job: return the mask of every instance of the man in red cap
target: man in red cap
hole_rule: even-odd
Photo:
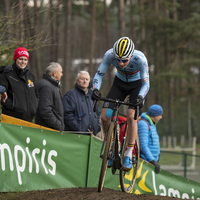
[[[29,54],[26,48],[22,47],[18,47],[15,51],[13,59],[15,62],[11,65],[6,66],[1,76],[0,77],[0,85],[6,88],[7,98],[5,102],[1,100],[2,108],[2,112],[3,114],[18,118],[24,120],[31,122],[32,122],[33,119],[35,115],[37,109],[38,99],[38,94],[36,90],[36,83],[34,74],[31,72],[27,66],[29,58]]]

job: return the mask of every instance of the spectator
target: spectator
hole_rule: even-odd
[[[15,51],[13,59],[15,62],[11,65],[6,66],[1,76],[0,77],[0,85],[5,87],[7,92],[7,94],[6,92],[7,97],[6,101],[1,100],[2,106],[2,113],[10,116],[31,122],[32,122],[36,112],[38,103],[38,94],[36,88],[36,83],[34,74],[31,72],[27,66],[29,58],[29,54],[26,48],[22,47],[18,47]]]
[[[155,104],[151,106],[150,106],[147,113],[142,113],[141,118],[138,123],[138,131],[140,147],[140,158],[141,158],[155,165],[155,172],[158,173],[159,173],[160,169],[160,165],[158,164],[160,153],[159,135],[158,135],[156,127],[156,124],[162,119],[163,109],[160,105]]]
[[[86,71],[81,71],[77,74],[75,88],[70,90],[64,95],[63,100],[64,112],[64,116],[65,130],[68,131],[77,131],[86,132],[91,131],[95,135],[101,130],[100,121],[100,111],[97,105],[97,112],[93,112],[93,102],[91,98],[92,92],[92,90],[88,89],[89,84],[90,80],[90,76],[88,72]]]
[[[39,102],[38,107],[35,118],[35,122],[40,125],[62,131],[64,130],[64,121],[63,117],[64,112],[63,109],[62,98],[60,90],[60,80],[63,75],[62,72],[62,68],[59,63],[53,62],[52,61],[46,69],[46,73],[43,76],[41,80],[39,82],[37,87],[39,94]]]
[[[7,95],[5,87],[1,86],[0,87],[0,101],[2,99],[3,102],[5,102],[7,98]]]

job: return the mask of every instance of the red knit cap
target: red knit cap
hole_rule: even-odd
[[[28,58],[29,61],[29,54],[26,48],[22,47],[20,47],[16,49],[14,55],[13,59],[14,61],[18,58],[22,56],[24,56]]]

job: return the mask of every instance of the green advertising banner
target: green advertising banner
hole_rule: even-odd
[[[52,131],[7,124],[1,123],[0,128],[0,159],[1,163],[0,178],[1,176],[0,189],[1,192],[14,191],[20,191],[57,188],[74,187],[85,187],[87,178],[88,155],[91,137],[87,137],[82,135],[76,134],[64,133]]]
[[[97,187],[98,185],[99,174],[102,160],[100,159],[99,155],[102,142],[96,138],[78,133],[58,132],[36,128],[25,127],[23,126],[0,123],[0,130],[0,192],[20,191],[39,190],[58,188],[83,187]],[[200,199],[200,184],[180,176],[175,175],[162,169],[159,174],[155,174],[154,170],[154,166],[140,159],[136,181],[132,193],[139,194],[151,194],[167,196],[172,196],[185,199]],[[120,187],[119,175],[112,175],[111,170],[108,168],[106,175],[104,187],[105,187],[117,190],[121,190]]]
[[[161,169],[160,173],[158,175],[153,171],[155,170],[154,166],[144,160],[140,159],[137,175],[137,177],[132,193],[139,194],[153,194],[158,195],[175,197],[185,199],[200,199],[200,183],[199,183],[171,173],[167,171]],[[90,163],[89,172],[88,183],[87,187],[97,187],[98,183],[101,162],[97,162],[95,161],[101,158],[94,158],[95,155],[99,156],[101,146],[101,142],[93,139],[91,147],[92,151],[92,155],[90,158]],[[105,181],[104,186],[105,187],[117,190],[121,190],[120,186],[119,173],[115,173],[118,175],[112,175],[111,169],[107,169]],[[129,177],[126,178],[129,179]]]
[[[167,171],[161,169],[160,173],[158,174],[157,175],[154,171],[154,166],[148,163],[141,159],[140,164],[138,170],[136,182],[133,193],[138,194],[152,194],[164,196],[168,196],[180,198],[185,199],[200,199],[200,184],[193,181],[177,175],[175,175]]]

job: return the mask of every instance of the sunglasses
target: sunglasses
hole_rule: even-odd
[[[121,60],[122,59],[117,59],[117,62],[121,62],[125,63],[128,62],[129,59]]]

